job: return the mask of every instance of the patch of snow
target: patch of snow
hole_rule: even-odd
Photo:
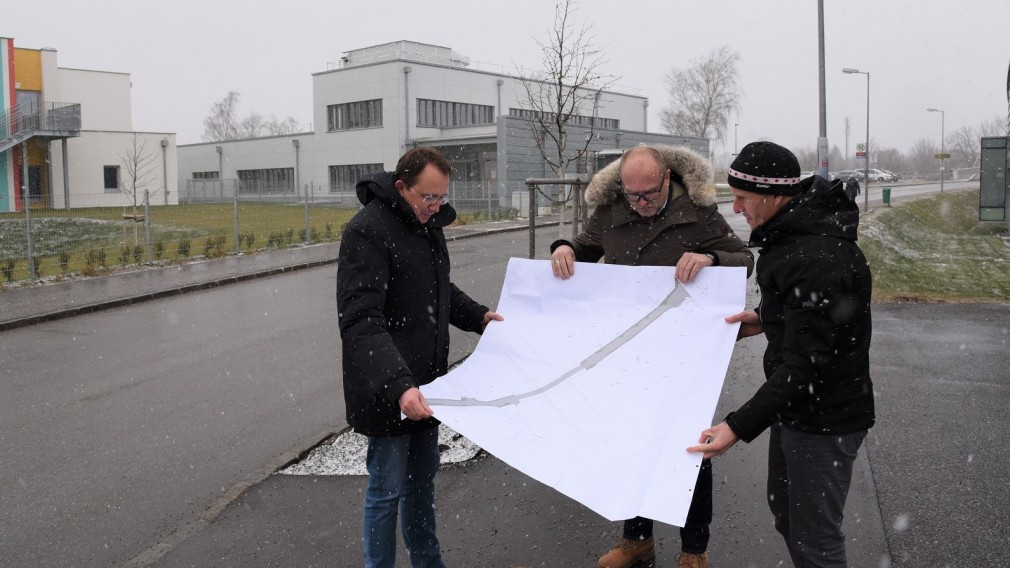
[[[365,460],[367,449],[367,438],[362,435],[349,431],[334,439],[331,443],[322,445],[314,449],[301,461],[279,471],[280,474],[295,475],[367,475]],[[480,453],[481,448],[460,434],[445,426],[440,424],[438,440],[441,465],[446,465],[466,462],[476,457]]]

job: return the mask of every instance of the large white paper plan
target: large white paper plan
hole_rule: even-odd
[[[692,284],[675,283],[674,268],[577,263],[574,277],[566,281],[554,278],[549,261],[511,258],[497,310],[506,320],[489,324],[471,356],[459,367],[421,389],[437,418],[508,464],[614,521],[640,516],[679,526],[684,524],[702,457],[684,449],[697,444],[700,432],[711,425],[740,324],[725,324],[724,317],[744,310],[746,273],[743,267],[711,267],[701,270]]]

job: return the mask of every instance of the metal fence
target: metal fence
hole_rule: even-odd
[[[305,200],[240,200],[234,195],[227,201],[181,203],[175,206],[151,204],[149,194],[145,192],[137,204],[107,206],[107,194],[76,195],[73,209],[55,209],[34,204],[18,212],[0,213],[0,282],[9,283],[41,279],[58,279],[80,275],[95,275],[136,265],[180,262],[195,258],[211,258],[228,254],[338,240],[344,225],[358,209],[356,199],[352,208],[335,201],[318,203]]]

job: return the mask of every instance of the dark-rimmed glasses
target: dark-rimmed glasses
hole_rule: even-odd
[[[643,200],[647,203],[652,203],[656,200],[663,189],[663,185],[667,175],[664,173],[663,177],[656,189],[640,192],[626,192],[622,191],[618,192],[631,203],[633,204]]]

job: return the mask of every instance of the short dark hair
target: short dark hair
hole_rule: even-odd
[[[433,164],[440,171],[447,176],[451,175],[451,166],[443,154],[434,148],[428,147],[417,147],[406,152],[398,161],[394,175],[395,180],[403,181],[408,187],[414,185],[418,177],[428,164]]]

